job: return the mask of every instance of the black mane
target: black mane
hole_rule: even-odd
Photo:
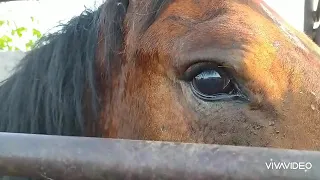
[[[86,129],[90,124],[97,124],[101,104],[99,90],[99,84],[97,75],[102,73],[97,71],[97,52],[103,52],[104,68],[106,78],[103,79],[105,84],[110,84],[110,72],[111,64],[118,63],[117,60],[120,60],[119,53],[123,47],[124,37],[124,19],[127,13],[129,0],[108,0],[95,11],[86,10],[81,15],[70,20],[68,23],[64,24],[59,32],[47,35],[40,39],[33,50],[27,53],[20,63],[15,69],[15,73],[10,77],[1,83],[0,90],[0,132],[12,132],[57,135],[86,136]],[[138,2],[137,13],[128,14],[129,17],[133,17],[134,21],[140,23],[140,32],[136,33],[143,33],[154,21],[160,12],[170,0],[150,0]],[[94,136],[100,136],[99,130],[94,130]],[[103,49],[98,49],[98,44],[103,41]]]
[[[81,15],[70,20],[68,23],[64,24],[59,32],[47,35],[40,39],[33,50],[27,53],[16,68],[14,74],[1,83],[0,90],[0,132],[12,132],[56,135],[87,136],[86,129],[90,126],[99,125],[99,114],[101,105],[99,85],[102,83],[110,85],[111,74],[110,73],[111,65],[119,63],[125,35],[124,26],[124,19],[127,14],[129,0],[108,0],[95,11],[86,10]],[[139,12],[128,15],[141,25],[137,33],[143,33],[154,21],[160,12],[170,0],[146,0],[144,5],[142,0],[137,8],[142,11],[143,15]],[[91,136],[101,136],[101,133],[96,128]],[[0,179],[23,179],[8,177],[0,177]],[[97,69],[97,64],[103,64],[104,67]],[[98,53],[103,56],[98,60]],[[104,91],[112,87],[104,87]],[[96,77],[101,74],[103,74],[103,77]],[[103,63],[97,62],[103,59]],[[104,72],[99,72],[102,68]],[[100,78],[104,82],[99,82]],[[103,45],[100,48],[101,41]]]
[[[113,34],[114,36],[105,38],[110,42],[107,51],[108,61],[112,60],[114,55],[112,50],[115,50],[122,38],[120,25],[126,12],[123,11],[123,7],[119,8],[117,4],[121,3],[126,6],[127,1],[113,0],[106,3],[95,11],[86,10],[79,16],[72,19],[67,23],[63,27],[59,32],[45,36],[38,42],[34,50],[30,51],[22,60],[15,70],[14,74],[3,82],[0,88],[0,101],[2,105],[0,107],[0,131],[11,132],[64,135],[83,136],[85,131],[85,117],[84,113],[85,103],[90,105],[90,120],[96,121],[99,110],[99,95],[97,88],[95,66],[99,31],[102,20],[107,27],[104,34]],[[84,97],[86,89],[90,90],[91,102],[84,101]],[[107,12],[108,16],[102,16],[101,12]]]

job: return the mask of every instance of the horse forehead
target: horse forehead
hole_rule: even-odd
[[[170,1],[170,3],[164,11],[161,11],[160,17],[162,20],[168,17],[179,17],[176,19],[182,19],[191,20],[196,23],[201,22],[209,21],[217,17],[224,16],[228,17],[230,23],[237,23],[236,20],[239,20],[239,17],[246,16],[255,16],[259,14],[267,19],[273,19],[275,16],[278,20],[280,17],[273,13],[275,12],[269,13],[271,12],[266,10],[266,4],[261,0],[173,0],[175,1]],[[278,22],[284,22],[281,18]]]
[[[170,1],[170,5],[161,13],[160,18],[161,24],[163,20],[171,19],[171,21],[190,20],[196,23],[197,21],[202,22],[210,20],[216,17],[225,15],[229,19],[228,24],[232,25],[233,24],[242,29],[246,27],[255,26],[254,24],[258,22],[250,22],[248,19],[243,25],[239,24],[242,22],[237,22],[241,16],[250,17],[257,16],[257,14],[261,14],[260,22],[263,19],[269,21],[270,25],[272,24],[277,27],[278,30],[274,29],[272,31],[275,30],[281,33],[286,36],[286,38],[301,49],[307,51],[308,47],[305,46],[305,40],[300,40],[305,38],[295,31],[274,11],[262,0],[174,0]],[[271,31],[271,29],[270,27],[268,31]],[[276,44],[278,42],[273,42]]]
[[[258,12],[261,15],[273,20],[273,19],[277,19],[278,24],[282,24],[285,23],[284,19],[280,16],[263,0],[173,0],[171,1],[167,1],[171,3],[163,14],[166,15],[174,14],[183,16],[188,17],[198,18],[211,13],[217,16],[222,14],[227,13],[235,15],[243,13],[244,10],[247,13],[254,13]]]
[[[254,32],[249,32],[252,26],[257,22],[253,20],[257,13],[262,13],[260,5],[261,0],[175,0],[170,2],[169,6],[159,14],[158,18],[151,25],[152,27],[141,37],[147,37],[148,41],[159,41],[157,35],[161,37],[163,43],[166,36],[171,38],[180,38],[180,35],[184,36],[193,32],[201,32],[201,34],[211,32],[213,31],[212,27],[214,26],[215,31],[227,30],[229,32],[237,31],[242,32],[244,37],[250,36]],[[204,35],[206,39],[211,33]],[[264,23],[267,18],[263,18]],[[224,39],[218,38],[219,41]],[[243,36],[240,32],[239,36]],[[257,19],[261,21],[263,19]],[[163,33],[169,31],[169,33]]]
[[[301,39],[303,37],[298,37],[294,31],[293,31],[292,27],[288,26],[286,22],[276,13],[265,3],[261,1],[260,5],[266,16],[267,16],[271,19],[274,24],[278,26],[281,32],[283,32],[283,34],[300,48],[306,51],[308,49],[304,44]]]
[[[196,12],[194,11],[204,12],[209,9],[219,9],[223,8],[226,9],[231,8],[236,4],[248,5],[249,6],[253,9],[254,9],[258,8],[254,6],[259,6],[260,4],[264,4],[264,0],[174,0],[170,1],[167,1],[171,3],[168,9],[174,10],[174,9],[178,10],[183,9],[185,10],[179,12]]]

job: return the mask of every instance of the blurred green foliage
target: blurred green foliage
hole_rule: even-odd
[[[31,39],[27,39],[25,43],[25,49],[27,50],[31,50],[35,43],[40,37],[41,39],[42,34],[40,31],[34,28],[29,29],[25,27],[17,27],[14,22],[7,20],[1,20],[0,18],[0,29],[3,28],[9,29],[11,30],[11,34],[10,32],[5,34],[4,35],[0,34],[0,50],[7,50],[11,51],[20,50],[18,47],[13,45],[14,44],[13,42],[14,38],[22,38],[27,33],[31,33],[27,31],[31,31],[33,36]],[[32,17],[31,18],[32,23],[35,23],[35,19],[36,18]],[[11,24],[14,24],[14,28],[12,28]]]

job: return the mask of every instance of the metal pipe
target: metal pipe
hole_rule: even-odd
[[[315,15],[314,20],[316,22],[318,22],[320,17],[320,3],[318,0],[317,5],[317,7],[315,11],[314,12]]]
[[[315,34],[314,41],[319,47],[320,45],[320,27],[319,27],[315,29]]]
[[[315,15],[313,8],[314,0],[305,0],[304,11],[304,31],[309,37],[309,38],[313,39],[314,37],[313,27],[315,22],[314,19],[314,13]]]
[[[135,179],[185,179],[183,180],[213,179],[217,180],[224,179],[244,179],[248,180],[255,179],[302,179],[306,180],[310,179],[320,179],[320,152],[244,147],[197,144],[190,144],[166,142],[160,142],[110,139],[78,137],[55,136],[39,135],[4,133],[0,133],[0,174],[5,175],[40,178],[58,180],[76,180]],[[282,162],[292,169],[276,168],[275,165]],[[270,167],[273,163],[273,169]]]

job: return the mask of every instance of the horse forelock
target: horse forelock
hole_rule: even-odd
[[[110,109],[112,102],[113,91],[118,92],[122,92],[123,90],[120,84],[124,83],[125,79],[122,79],[119,83],[116,79],[122,78],[119,75],[127,62],[135,63],[134,59],[138,49],[139,39],[141,36],[156,19],[161,12],[171,0],[155,0],[145,1],[137,0],[127,1],[119,0],[117,1],[109,1],[102,7],[101,16],[102,22],[100,26],[99,42],[97,52],[98,59],[96,67],[97,66],[98,71],[103,73],[98,74],[98,83],[100,87],[101,100],[103,105],[100,114],[100,128],[105,132],[107,128],[111,131],[116,129],[109,127],[110,121],[108,121],[112,115]],[[117,12],[114,15],[111,11]],[[111,62],[110,59],[114,59]]]
[[[129,0],[109,0],[101,6],[95,11],[86,10],[79,16],[74,18],[67,23],[62,25],[62,30],[56,33],[46,35],[37,42],[35,49],[27,53],[20,63],[17,67],[14,74],[5,81],[0,87],[0,99],[5,106],[0,107],[1,120],[0,123],[0,131],[68,135],[74,135],[97,134],[97,121],[100,117],[101,103],[106,103],[108,94],[107,91],[111,89],[111,81],[112,78],[111,67],[117,67],[111,64],[118,64],[118,60],[123,56],[124,38],[125,32],[124,19],[127,14]],[[146,27],[153,21],[157,13],[153,12],[160,9],[165,1],[157,0],[153,0],[150,4],[150,14],[142,17],[143,20],[149,19],[141,23]]]
[[[32,133],[71,135],[82,135],[84,132],[84,126],[85,122],[83,109],[84,99],[83,97],[86,92],[86,86],[89,86],[91,95],[92,111],[93,116],[97,110],[96,103],[97,99],[96,86],[94,80],[94,70],[93,66],[97,39],[98,21],[98,11],[94,12],[86,10],[79,16],[72,19],[57,33],[47,35],[40,40],[34,50],[30,51],[21,62],[13,75],[0,87],[1,91],[0,96],[1,101],[4,105],[0,107],[0,112],[1,116],[0,127],[1,131]]]
[[[94,65],[96,45],[98,35],[99,15],[99,10],[95,11],[86,10],[79,16],[74,18],[62,26],[62,30],[55,33],[46,35],[38,41],[35,49],[29,52],[21,61],[14,74],[6,80],[0,88],[0,98],[2,105],[0,109],[1,118],[0,123],[0,131],[47,134],[70,135],[83,135],[85,130],[84,94],[88,93],[86,89],[90,89],[90,103],[90,108],[93,122],[98,109],[98,95],[96,91],[95,72]]]

